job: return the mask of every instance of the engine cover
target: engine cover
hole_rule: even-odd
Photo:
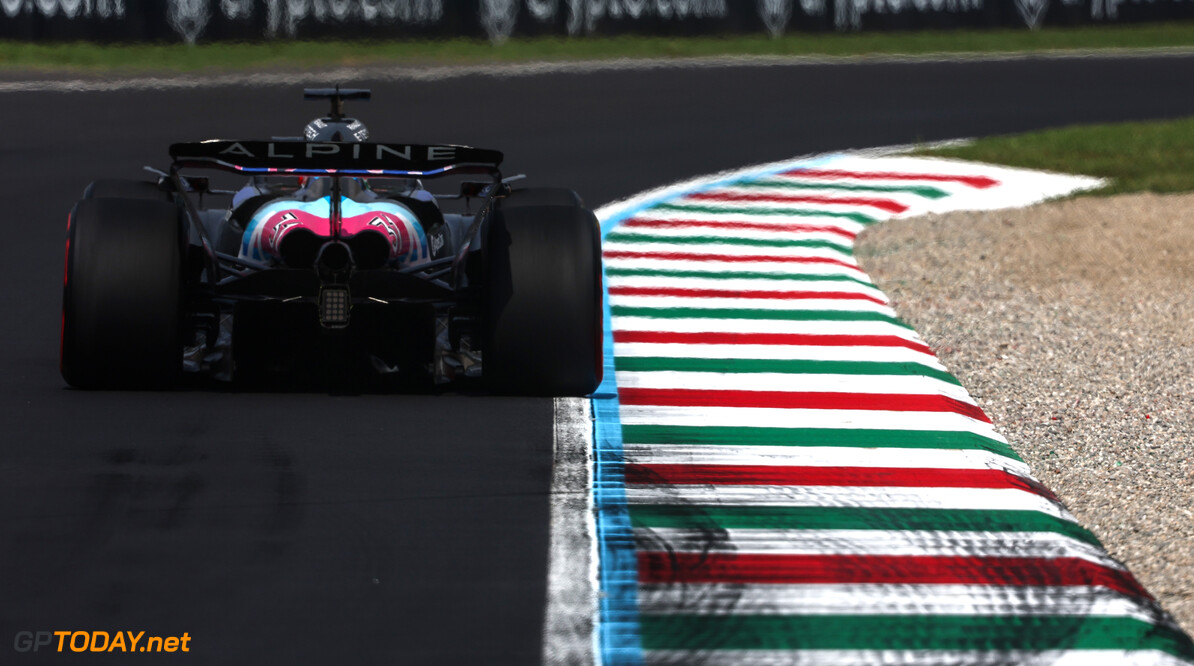
[[[426,233],[418,218],[408,207],[391,200],[359,202],[342,196],[340,233],[338,237],[352,249],[355,262],[359,268],[377,268],[390,263],[404,267],[428,262],[430,257]],[[306,268],[312,266],[319,248],[333,237],[330,196],[307,202],[293,199],[285,199],[267,203],[254,213],[244,233],[239,257],[260,261],[281,263],[296,268]]]

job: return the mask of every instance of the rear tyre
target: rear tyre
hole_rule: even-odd
[[[177,208],[171,203],[153,201],[99,198],[79,202],[70,215],[66,257],[60,365],[62,376],[73,387],[91,389],[126,388],[136,389],[167,388],[177,383],[181,370],[182,265],[183,261],[180,222]]]
[[[172,201],[171,194],[163,190],[154,182],[126,179],[102,179],[91,182],[84,190],[83,200],[107,198],[145,200]]]
[[[585,395],[593,392],[600,382],[602,371],[601,347],[602,339],[600,239],[598,223],[593,213],[577,205],[519,205],[516,200],[501,201],[489,222],[486,244],[486,314],[487,328],[483,352],[483,376],[488,387],[495,392],[528,395]]]

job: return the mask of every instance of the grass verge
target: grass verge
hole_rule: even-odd
[[[904,54],[1033,52],[1084,49],[1126,49],[1189,46],[1194,44],[1194,21],[1169,23],[1063,28],[1000,30],[914,31],[910,32],[793,34],[776,39],[756,35],[677,38],[647,36],[515,39],[496,46],[480,40],[460,39],[374,42],[286,41],[258,43],[100,45],[86,42],[36,43],[0,40],[0,68],[59,70],[183,71],[380,64],[470,64],[506,62],[588,60],[592,59],[693,57],[727,55],[794,55],[853,56]]]
[[[1194,117],[1173,120],[1078,126],[1007,136],[984,138],[967,145],[941,149],[917,151],[917,154],[941,156],[1036,169],[1095,176],[1111,179],[1111,185],[1094,193],[1104,195],[1146,191],[1160,193],[1194,191]]]

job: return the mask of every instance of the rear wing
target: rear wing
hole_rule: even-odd
[[[173,144],[169,149],[175,168],[213,168],[248,174],[269,174],[311,176],[339,175],[357,177],[429,177],[453,173],[482,173],[499,176],[498,167],[503,159],[501,152],[464,146],[370,143],[311,142],[296,140],[260,141],[238,141],[210,140],[201,142]]]
[[[169,176],[178,192],[184,193],[190,190],[180,171],[187,168],[210,168],[251,175],[264,175],[374,177],[431,177],[449,174],[488,174],[496,186],[502,180],[498,167],[504,157],[501,152],[464,146],[373,143],[313,142],[296,140],[238,141],[215,140],[171,145],[169,152],[173,160]],[[207,259],[207,267],[218,282],[226,271],[220,259],[233,259],[218,254],[201,221],[199,212],[192,198],[183,196],[193,232],[198,237]],[[332,179],[332,215],[339,219],[339,179]],[[479,212],[467,237],[475,234],[482,218]],[[452,262],[453,271],[463,258],[463,253]],[[498,189],[495,185],[487,197],[491,201]]]

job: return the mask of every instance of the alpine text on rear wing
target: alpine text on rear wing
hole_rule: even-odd
[[[453,145],[434,145],[371,143],[311,142],[297,140],[249,141],[209,140],[201,142],[172,144],[169,152],[177,167],[207,167],[252,174],[287,174],[316,176],[337,175],[367,177],[372,176],[434,176],[452,172],[465,173],[495,173],[504,156],[498,151]]]

